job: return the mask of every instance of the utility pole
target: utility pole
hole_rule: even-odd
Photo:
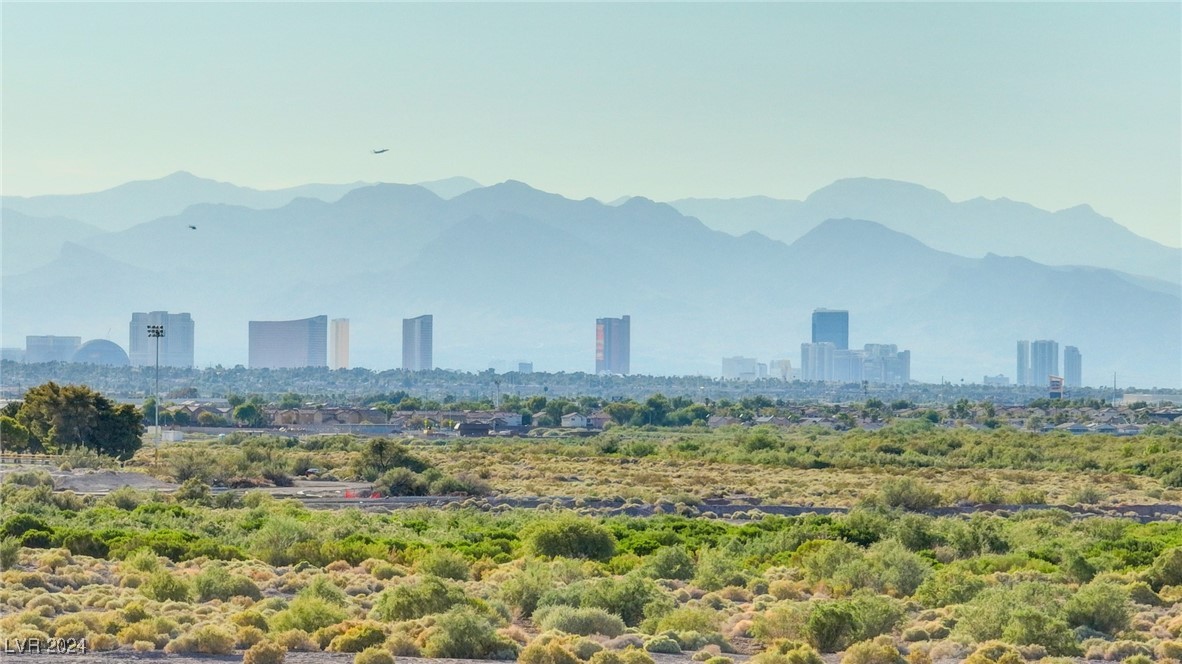
[[[163,325],[153,325],[149,324],[147,327],[149,338],[153,338],[156,340],[155,359],[155,382],[154,403],[155,425],[156,440],[155,449],[155,464],[159,465],[159,450],[161,435],[159,424],[160,393],[159,386],[159,362],[160,340],[165,334],[165,330]]]

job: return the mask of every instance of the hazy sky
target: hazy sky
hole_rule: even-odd
[[[1174,246],[1182,245],[1182,12],[1181,4],[802,4],[754,5],[28,4],[3,3],[3,192],[18,195],[91,191],[181,170],[263,189],[313,182],[418,181],[465,174],[487,184],[511,178],[575,198],[640,194],[656,199],[765,195],[797,199],[840,177],[884,177],[923,183],[959,200],[980,196],[1012,198],[1055,210],[1085,202],[1141,234]],[[380,158],[368,150],[390,147]]]

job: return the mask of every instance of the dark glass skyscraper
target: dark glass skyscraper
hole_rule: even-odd
[[[814,310],[812,317],[812,343],[832,342],[837,350],[847,350],[849,346],[849,315],[847,310],[831,310],[822,308]]]
[[[596,373],[604,373],[625,375],[629,373],[630,367],[630,316],[625,315],[620,318],[602,318],[596,320]]]

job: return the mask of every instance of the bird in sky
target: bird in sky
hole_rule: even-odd
[[[188,228],[192,230],[196,230],[198,228],[194,225],[189,225]]]
[[[390,149],[386,148],[381,148],[383,149],[378,149],[372,150],[373,154],[381,154],[386,152]]]

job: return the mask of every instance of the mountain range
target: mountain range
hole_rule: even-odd
[[[1182,298],[1175,282],[1093,265],[1048,265],[1014,253],[940,250],[872,216],[874,209],[820,220],[786,242],[732,224],[725,232],[685,213],[685,201],[666,204],[636,197],[611,206],[592,199],[572,200],[511,181],[483,188],[467,180],[424,185],[360,184],[326,198],[268,191],[248,206],[217,199],[193,203],[193,186],[183,201],[169,203],[165,193],[145,194],[165,214],[117,231],[102,231],[102,221],[149,209],[134,196],[91,198],[91,204],[56,196],[57,207],[28,208],[37,198],[16,200],[17,210],[4,209],[3,345],[20,346],[26,333],[106,336],[126,347],[130,312],[160,309],[191,312],[196,322],[198,364],[246,364],[247,322],[323,315],[351,318],[353,364],[384,369],[400,365],[400,318],[434,313],[436,365],[464,369],[486,369],[491,358],[533,361],[539,370],[591,370],[594,318],[632,314],[632,366],[636,373],[716,375],[722,356],[743,355],[799,362],[799,343],[809,340],[809,316],[814,307],[849,308],[851,346],[890,342],[911,350],[913,378],[979,381],[982,374],[1013,373],[1015,339],[1051,338],[1082,349],[1085,384],[1109,384],[1114,371],[1126,385],[1176,386],[1182,383]]]
[[[980,257],[990,253],[1006,256],[1020,256],[1049,265],[1070,265],[1103,267],[1182,284],[1182,249],[1168,247],[1138,235],[1084,204],[1053,212],[1008,199],[989,200],[982,197],[955,203],[942,193],[916,184],[883,179],[855,178],[838,181],[815,192],[802,201],[757,197],[729,199],[684,199],[671,202],[677,210],[700,219],[710,227],[736,235],[752,231],[789,243],[827,219],[840,218],[872,219],[892,229],[912,236],[933,248],[965,256]]]

